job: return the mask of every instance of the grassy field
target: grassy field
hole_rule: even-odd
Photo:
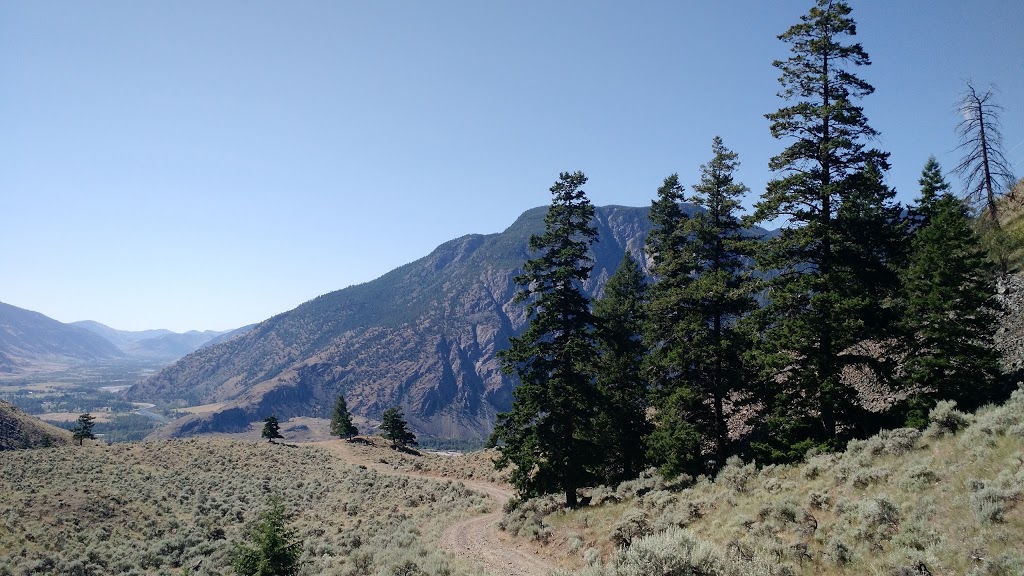
[[[961,415],[947,405],[937,408],[928,430],[899,429],[851,444],[845,453],[811,456],[801,465],[757,467],[734,459],[717,477],[669,482],[653,473],[618,486],[592,489],[593,506],[573,511],[562,510],[556,498],[530,500],[504,516],[503,524],[508,532],[545,543],[550,550],[576,564],[578,576],[661,574],[681,575],[802,574],[879,574],[905,576],[923,574],[1024,575],[1024,392],[1020,389],[1006,405],[984,409],[975,415]]]
[[[0,574],[232,574],[229,557],[247,522],[260,512],[270,494],[279,494],[293,517],[292,525],[302,540],[302,574],[364,575],[473,574],[470,568],[450,562],[435,545],[443,527],[461,517],[489,510],[492,502],[456,481],[419,479],[382,474],[368,467],[346,464],[323,445],[288,445],[206,438],[137,444],[121,444],[5,452],[0,460]]]

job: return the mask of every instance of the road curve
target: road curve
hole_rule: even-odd
[[[497,502],[497,511],[463,520],[451,525],[444,530],[440,539],[440,546],[451,555],[478,566],[488,575],[499,576],[542,576],[558,568],[527,547],[518,545],[499,531],[498,524],[502,516],[502,507],[512,497],[511,493],[492,484],[471,482],[464,482],[467,487],[485,493]]]
[[[496,502],[496,511],[461,520],[445,528],[440,538],[440,547],[452,556],[480,568],[487,576],[544,576],[559,567],[523,543],[516,542],[499,530],[498,524],[501,519],[503,505],[514,495],[509,491],[493,483],[459,480],[469,488],[486,494]],[[330,441],[315,443],[334,453],[351,464],[362,464],[382,474],[412,476],[439,481],[445,479],[426,474],[398,471],[375,462],[365,461],[355,454],[345,442]]]

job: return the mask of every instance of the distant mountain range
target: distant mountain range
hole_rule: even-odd
[[[181,334],[165,330],[125,331],[114,329],[94,321],[84,321],[65,324],[39,313],[0,302],[0,373],[12,374],[85,364],[131,359],[140,359],[162,364],[171,362],[209,343],[221,341],[252,326],[229,332],[207,331],[191,331]]]
[[[163,329],[136,331],[117,330],[95,321],[78,321],[70,324],[83,328],[101,336],[114,344],[123,352],[130,357],[170,362],[186,355],[213,341],[220,341],[221,337],[228,336],[239,331],[189,331],[182,334]],[[251,326],[239,330],[243,331]]]
[[[35,312],[19,308],[8,304],[0,303],[0,373],[17,373],[34,368],[52,365],[64,365],[124,358],[125,353],[108,340],[81,327],[65,324]]]
[[[502,373],[496,353],[507,346],[509,337],[520,333],[528,319],[523,305],[512,302],[518,289],[513,280],[529,257],[528,238],[543,231],[546,206],[526,211],[504,233],[471,235],[444,243],[427,256],[368,283],[329,293],[263,322],[244,334],[192,353],[129,391],[131,399],[194,405],[217,404],[216,410],[181,418],[158,433],[162,437],[245,430],[249,423],[275,413],[279,418],[298,416],[326,416],[338,395],[343,393],[353,413],[377,420],[386,408],[400,405],[418,434],[440,438],[485,439],[492,429],[496,413],[510,409],[514,379]],[[591,296],[598,296],[628,250],[646,269],[642,248],[651,226],[647,208],[597,207],[595,221],[600,239],[593,247],[595,262],[591,277],[584,287]]]

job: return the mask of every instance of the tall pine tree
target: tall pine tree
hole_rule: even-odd
[[[692,384],[698,391],[706,408],[700,416],[701,426],[713,444],[716,468],[723,466],[729,453],[727,415],[724,406],[733,393],[743,391],[748,380],[742,360],[743,352],[749,348],[749,342],[743,332],[737,329],[737,322],[756,308],[748,263],[754,252],[754,240],[747,235],[739,217],[741,198],[750,190],[733,178],[738,165],[737,154],[725,147],[720,137],[715,137],[712,145],[713,159],[701,168],[701,181],[693,189],[695,193],[689,201],[702,209],[689,220],[685,228],[688,232],[698,274],[694,282],[687,288],[689,311],[694,321],[691,339],[691,362],[695,369]]]
[[[637,477],[646,466],[644,441],[651,428],[647,418],[647,383],[642,371],[646,348],[641,338],[645,317],[646,282],[644,273],[627,251],[617,271],[609,279],[604,288],[604,297],[594,302],[599,354],[596,364],[596,381],[602,402],[602,408],[597,420],[598,442],[603,459],[601,482],[612,485]]]
[[[649,458],[660,465],[664,473],[671,475],[682,473],[698,473],[702,471],[702,435],[690,416],[701,408],[699,396],[690,384],[694,379],[690,342],[692,326],[686,303],[697,267],[689,246],[688,214],[682,206],[687,197],[676,173],[665,179],[648,213],[653,227],[646,240],[646,251],[652,260],[651,272],[655,281],[649,288],[647,323],[644,336],[649,352],[646,369],[652,388],[651,393],[655,409],[654,428],[648,439]]]
[[[791,46],[791,57],[773,64],[782,71],[780,96],[792,103],[767,116],[773,136],[792,143],[769,163],[778,174],[757,204],[754,219],[759,222],[786,220],[785,228],[759,251],[758,268],[772,276],[767,292],[768,302],[761,312],[762,340],[757,358],[771,387],[762,396],[769,413],[754,449],[762,459],[779,460],[798,458],[812,445],[834,448],[866,418],[854,388],[841,377],[847,367],[880,368],[871,354],[859,353],[857,345],[886,338],[894,317],[879,306],[896,287],[895,265],[900,249],[899,207],[893,201],[894,192],[882,182],[888,155],[864,144],[877,134],[853,100],[872,94],[874,88],[854,74],[853,69],[871,63],[860,44],[842,42],[857,33],[849,5],[839,0],[818,0],[817,5],[779,38]]]
[[[561,173],[559,179],[550,189],[554,199],[545,217],[545,233],[530,237],[529,248],[539,254],[525,263],[524,273],[515,279],[522,289],[516,296],[517,302],[526,302],[530,323],[522,335],[510,339],[510,347],[500,353],[503,369],[517,376],[519,381],[510,412],[498,415],[491,443],[498,445],[501,454],[495,464],[500,470],[514,464],[511,480],[521,496],[530,497],[545,493],[563,492],[568,507],[577,506],[577,489],[592,479],[597,457],[594,441],[594,429],[596,389],[592,375],[596,352],[593,317],[588,299],[580,287],[592,270],[590,246],[598,236],[593,223],[594,209],[582,188],[587,179],[582,172]]]
[[[972,410],[995,398],[999,379],[998,354],[993,346],[993,335],[996,328],[995,271],[982,248],[966,205],[951,194],[935,158],[930,158],[921,179],[922,189],[915,211],[921,223],[913,235],[911,259],[903,274],[904,309],[902,326],[906,335],[904,380],[910,394],[908,425],[923,425],[929,408],[938,400],[955,400],[962,409]]]
[[[744,389],[746,380],[741,357],[748,344],[737,327],[738,321],[756,307],[747,268],[754,246],[739,218],[740,199],[749,190],[733,178],[738,165],[737,155],[724,146],[722,139],[716,136],[712,145],[713,159],[701,167],[701,180],[688,200],[699,209],[692,217],[661,222],[668,227],[674,226],[679,243],[667,249],[677,253],[659,252],[655,262],[680,264],[680,274],[660,276],[669,266],[655,265],[658,310],[671,310],[673,316],[652,321],[648,339],[661,350],[652,359],[657,373],[675,375],[663,383],[668,389],[658,410],[659,427],[652,438],[653,451],[664,459],[666,472],[700,471],[702,465],[691,441],[679,442],[680,438],[700,438],[712,447],[713,468],[721,467],[729,454],[727,405],[733,393]],[[666,204],[662,213],[673,214],[671,207]],[[659,235],[668,230],[656,224]]]

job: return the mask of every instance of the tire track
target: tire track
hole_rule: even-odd
[[[497,511],[468,518],[454,523],[445,528],[441,535],[439,543],[441,548],[453,557],[480,568],[488,576],[544,576],[559,567],[527,544],[516,542],[501,532],[498,525],[502,517],[503,506],[514,495],[509,491],[493,483],[462,480],[458,480],[471,489],[485,494],[496,502]],[[363,465],[381,474],[387,475],[415,477],[438,481],[451,479],[426,474],[398,471],[360,457],[342,441],[329,441],[316,443],[351,464]]]

